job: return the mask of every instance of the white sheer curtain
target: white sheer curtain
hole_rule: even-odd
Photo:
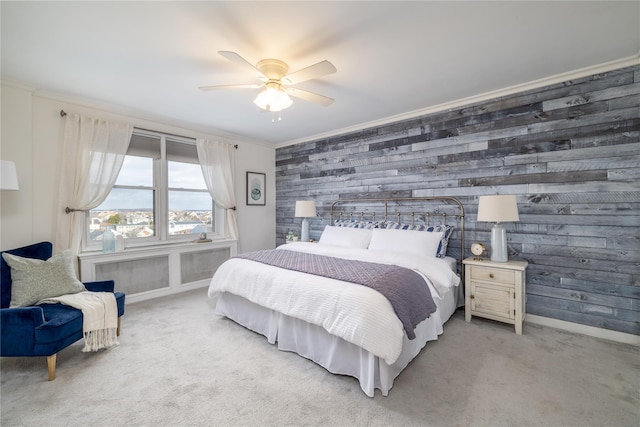
[[[100,205],[109,194],[117,178],[129,145],[133,129],[131,125],[110,122],[103,120],[86,117],[75,114],[66,114],[65,121],[64,143],[62,152],[59,197],[59,209],[55,247],[57,252],[70,249],[75,253],[79,252],[85,225],[85,216],[87,211]],[[64,212],[66,208],[73,209],[68,213]]]
[[[225,228],[227,237],[238,240],[238,230],[236,210],[236,201],[234,187],[235,165],[235,147],[229,144],[220,142],[201,139],[197,139],[196,142],[198,157],[207,187],[214,201],[220,206],[225,209]]]

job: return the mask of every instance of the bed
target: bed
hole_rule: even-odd
[[[294,352],[319,364],[330,372],[355,377],[366,396],[373,397],[377,388],[386,397],[396,378],[429,341],[436,340],[443,331],[443,325],[464,302],[461,260],[464,256],[464,209],[457,199],[450,197],[341,200],[330,205],[329,220],[318,243],[302,242],[289,243],[272,250],[240,255],[229,259],[218,268],[211,281],[208,292],[209,297],[217,298],[216,313],[264,336],[281,350]],[[348,277],[329,277],[321,272],[309,272],[309,264],[322,264],[318,260],[335,262],[327,270],[345,270]],[[368,280],[376,280],[378,274],[385,279],[372,287],[355,284],[350,274],[362,268]],[[418,275],[420,284],[405,296],[396,298],[395,293],[405,292],[405,286],[393,281],[413,281]],[[429,306],[428,313],[416,313],[416,307],[398,309],[398,305],[408,301],[416,306]],[[422,298],[423,291],[430,295],[431,301],[427,304]],[[436,204],[430,210],[416,204]],[[293,268],[289,258],[297,259]],[[417,316],[409,320],[408,311]],[[454,242],[460,243],[454,250]]]

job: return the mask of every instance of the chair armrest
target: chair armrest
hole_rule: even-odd
[[[44,313],[42,307],[32,306],[27,307],[7,308],[0,309],[0,321],[3,329],[18,325],[22,327],[26,325],[31,325],[30,327],[34,328],[44,323]]]
[[[115,284],[113,280],[108,280],[104,281],[84,282],[85,287],[88,291],[97,292],[114,292]]]
[[[43,308],[35,306],[11,308],[0,309],[0,320],[1,324],[0,337],[0,356],[30,356],[34,355],[36,329],[45,324]]]

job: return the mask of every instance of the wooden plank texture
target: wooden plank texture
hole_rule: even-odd
[[[328,206],[338,198],[395,197],[450,195],[458,197],[465,206],[467,246],[475,239],[489,245],[491,224],[476,222],[478,196],[494,194],[516,194],[521,221],[507,225],[510,259],[530,261],[527,273],[527,311],[537,315],[640,335],[640,65],[560,83],[475,104],[323,139],[276,149],[276,188],[277,244],[283,243],[287,231],[300,228],[300,220],[293,217],[295,200],[316,199],[319,218],[311,220],[311,237],[317,240],[328,222]],[[454,234],[451,255],[460,256],[458,234]]]

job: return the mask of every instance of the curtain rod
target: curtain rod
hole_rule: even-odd
[[[180,135],[170,134],[165,132],[161,132],[148,129],[140,128],[136,128],[141,130],[146,131],[157,133],[162,133],[166,135],[169,135],[188,139],[192,139],[195,140],[196,138],[185,137]],[[64,110],[60,110],[59,114],[60,114],[61,117],[65,117],[67,114]],[[239,148],[238,144],[233,144],[233,148],[237,149]]]

